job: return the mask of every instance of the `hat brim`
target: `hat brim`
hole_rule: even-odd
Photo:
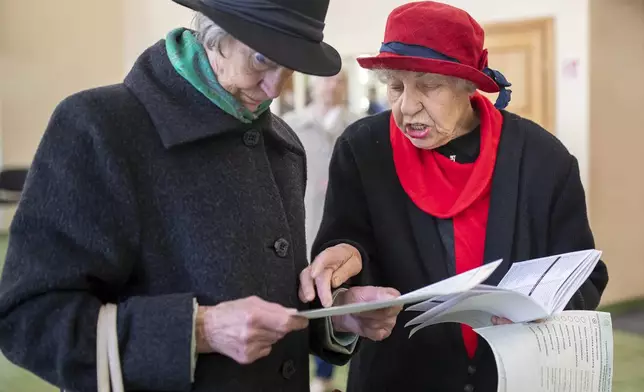
[[[342,61],[340,55],[334,48],[323,42],[317,42],[292,36],[246,20],[240,17],[214,9],[198,0],[174,0],[175,2],[205,15],[236,39],[280,65],[301,73],[319,76],[332,76],[337,74],[341,71]]]
[[[387,69],[440,74],[459,78],[471,81],[476,85],[479,90],[490,93],[500,92],[500,89],[493,79],[477,69],[464,64],[457,63],[441,60],[410,56],[401,56],[396,54],[384,52],[372,57],[362,57],[357,59],[360,66],[366,69]]]

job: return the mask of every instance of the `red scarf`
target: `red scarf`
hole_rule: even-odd
[[[471,100],[473,106],[480,118],[481,139],[479,156],[473,164],[459,164],[432,150],[425,150],[415,147],[396,125],[392,114],[390,121],[390,136],[397,175],[403,188],[412,201],[423,211],[435,217],[443,219],[452,219],[454,230],[454,248],[457,275],[482,265],[483,261],[491,185],[503,120],[502,115],[487,98],[475,92]],[[462,325],[463,337],[469,357],[473,357],[478,344],[478,336],[470,327]]]

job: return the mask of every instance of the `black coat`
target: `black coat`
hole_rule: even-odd
[[[290,307],[302,307],[297,296],[299,274],[307,265],[304,229],[305,153],[297,137],[283,122],[267,112],[254,123],[245,125],[223,112],[174,71],[161,41],[142,55],[123,84],[82,92],[63,101],[54,113],[37,152],[11,229],[8,253],[0,288],[0,348],[10,360],[54,384],[76,392],[96,390],[95,357],[95,332],[98,309],[103,302],[118,302],[118,332],[125,384],[128,390],[165,391],[308,391],[309,371],[309,330],[291,334],[274,346],[270,356],[245,367],[222,355],[200,355],[193,385],[190,378],[193,297],[203,306],[254,295]],[[317,338],[311,340],[318,353],[323,355]]]
[[[393,287],[404,293],[454,275],[453,236],[450,232],[450,222],[440,221],[420,210],[405,193],[396,175],[389,137],[389,111],[363,120],[353,125],[338,139],[331,163],[329,184],[323,221],[313,248],[314,255],[329,246],[344,242],[356,245],[364,257],[364,270],[353,283]],[[580,179],[577,161],[556,138],[534,123],[503,111],[504,122],[492,185],[484,259],[487,263],[503,257],[503,263],[486,284],[497,284],[508,269],[511,262],[594,247],[594,240],[588,223],[584,192]],[[460,327],[454,323],[427,327],[409,339],[409,328],[403,327],[415,314],[403,311],[391,336],[380,343],[364,341],[351,363],[349,391],[458,392],[472,390],[486,392],[496,391],[496,366],[489,347],[481,338],[475,359],[470,361],[462,341]],[[568,306],[578,309],[592,309],[597,306],[608,279],[605,265],[601,262]]]

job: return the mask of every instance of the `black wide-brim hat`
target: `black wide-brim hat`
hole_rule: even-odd
[[[329,0],[308,0],[299,2],[304,9],[293,9],[279,0],[172,0],[177,3],[203,14],[236,39],[280,65],[301,73],[319,76],[333,76],[339,72],[342,64],[341,57],[335,49],[322,41],[325,16],[328,8]]]

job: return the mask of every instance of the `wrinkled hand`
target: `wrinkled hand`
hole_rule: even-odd
[[[372,311],[332,317],[332,323],[334,331],[343,332],[350,332],[375,341],[379,341],[388,337],[391,333],[396,323],[396,319],[403,307],[400,306]],[[344,305],[354,303],[368,302],[391,299],[399,297],[400,293],[396,290],[392,288],[388,288],[368,286],[351,287],[346,291],[339,293],[336,298],[335,305]]]
[[[199,353],[219,353],[229,357],[241,364],[250,364],[261,358],[269,355],[274,344],[290,332],[308,327],[308,320],[294,315],[298,311],[294,309],[287,309],[278,304],[267,302],[257,297],[251,297],[243,299],[221,303],[212,307],[199,307],[197,318],[197,348]]]
[[[316,297],[316,293],[324,307],[328,307],[333,304],[332,293],[332,289],[338,288],[350,278],[358,274],[362,269],[362,259],[359,251],[353,246],[346,244],[341,244],[328,248],[318,255],[312,263],[300,273],[300,282],[299,297],[301,301],[307,303],[313,301]]]

